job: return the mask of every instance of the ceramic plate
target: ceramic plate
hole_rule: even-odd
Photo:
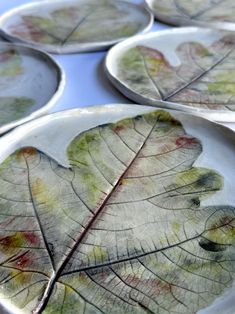
[[[178,28],[149,34],[129,39],[112,48],[109,52],[106,61],[106,71],[113,84],[125,95],[136,102],[159,106],[196,113],[218,121],[225,121],[230,122],[235,121],[235,70],[234,66],[235,56],[235,42],[233,36],[223,31],[195,28]]]
[[[53,53],[71,53],[75,52],[99,50],[106,48],[130,36],[147,31],[151,27],[153,20],[153,16],[143,7],[123,1],[111,0],[69,0],[67,1],[59,0],[46,1],[27,4],[6,13],[0,18],[0,27],[4,36],[10,39],[21,41]]]
[[[48,55],[40,51],[23,46],[10,44],[1,42],[0,45],[0,134],[1,134],[16,126],[32,119],[48,112],[49,109],[55,104],[62,92],[65,84],[64,74],[56,62]]]
[[[191,1],[179,0],[176,1],[172,0],[146,0],[146,2],[152,12],[154,13],[155,17],[163,22],[175,25],[187,25],[210,26],[221,29],[235,31],[235,2],[232,0],[189,0]]]
[[[235,311],[233,282],[235,275],[234,255],[235,251],[235,208],[234,179],[235,137],[232,131],[202,118],[178,112],[171,112],[133,105],[111,105],[56,113],[25,124],[0,139],[0,279],[1,283],[0,304],[14,313],[103,313],[107,314],[126,313],[144,314],[148,313],[215,314],[231,314]]]

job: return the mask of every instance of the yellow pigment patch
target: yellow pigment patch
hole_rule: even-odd
[[[148,117],[150,118],[154,118],[158,120],[160,122],[169,122],[174,125],[181,125],[181,123],[173,117],[171,116],[169,112],[162,110],[159,110],[155,111],[145,116],[148,118]]]
[[[176,222],[172,222],[171,225],[172,229],[174,233],[179,233],[181,229],[181,227],[180,223]]]
[[[10,273],[12,277],[14,277],[13,279],[15,284],[18,285],[22,285],[22,286],[26,284],[31,282],[32,276],[32,274],[23,272],[20,272],[16,270],[12,270],[11,273]]]
[[[99,246],[94,246],[92,250],[88,253],[88,258],[97,262],[103,262],[107,260],[108,259],[108,255],[106,250],[105,250]]]
[[[32,183],[32,193],[33,197],[37,200],[38,203],[42,203],[46,206],[50,208],[55,207],[55,206],[57,202],[57,196],[47,192],[50,190],[50,189],[44,181],[40,179],[36,179],[35,182]]]

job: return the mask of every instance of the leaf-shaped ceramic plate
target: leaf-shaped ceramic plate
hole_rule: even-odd
[[[0,134],[4,133],[10,129],[18,125],[35,118],[48,112],[50,108],[54,105],[60,96],[64,88],[65,80],[63,72],[55,61],[48,55],[40,51],[24,46],[0,42]]]
[[[131,99],[138,103],[145,103],[162,107],[186,111],[202,115],[215,120],[228,122],[235,121],[235,37],[223,31],[195,28],[180,28],[178,29],[168,30],[136,37],[127,40],[117,45],[110,50],[107,56],[106,63],[106,71],[113,84],[124,94]]]
[[[191,1],[183,0],[146,0],[147,5],[154,14],[157,19],[165,23],[176,25],[192,25],[205,26],[227,30],[235,31],[235,4],[234,0],[189,0]]]
[[[4,36],[10,39],[21,41],[53,53],[69,53],[85,51],[92,51],[106,48],[126,38],[136,34],[146,32],[151,26],[153,22],[153,17],[150,12],[143,7],[127,2],[116,0],[51,0],[28,4],[12,10],[3,15],[0,19],[0,27]]]
[[[157,313],[162,314],[193,314],[200,310],[200,314],[232,314],[235,310],[233,282],[235,275],[235,211],[234,176],[235,142],[234,133],[230,130],[201,118],[181,113],[170,113],[144,106],[124,105],[114,105],[63,112],[44,117],[21,126],[0,140],[0,286],[0,303],[15,313],[50,313],[72,314],[76,313],[135,314]]]

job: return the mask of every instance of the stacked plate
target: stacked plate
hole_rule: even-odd
[[[2,15],[0,19],[1,35],[5,38],[49,52],[56,53],[72,53],[84,51],[102,50],[132,35],[145,32],[152,26],[153,16],[145,9],[133,4],[121,1],[103,1],[99,2],[92,0],[87,1],[82,0],[70,1],[53,0],[53,1],[34,2],[11,10]],[[28,47],[11,44],[0,43],[0,60],[2,68],[0,72],[0,108],[1,112],[0,125],[0,134],[13,127],[45,113],[55,104],[61,94],[65,84],[65,76],[62,69],[45,53]],[[98,27],[94,27],[97,23]]]

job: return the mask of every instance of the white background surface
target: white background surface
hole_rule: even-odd
[[[53,109],[53,112],[72,108],[106,104],[131,103],[131,101],[126,98],[115,89],[107,79],[103,69],[103,63],[107,52],[103,51],[102,52],[74,54],[66,55],[52,55],[63,69],[66,75],[66,86],[63,94],[57,104]],[[10,9],[23,4],[33,2],[32,0],[0,0],[0,14]],[[157,31],[168,28],[170,27],[155,21],[151,31]],[[144,0],[129,0],[129,2],[143,5]],[[235,123],[226,124],[235,130]],[[43,1],[45,0],[38,0]]]

